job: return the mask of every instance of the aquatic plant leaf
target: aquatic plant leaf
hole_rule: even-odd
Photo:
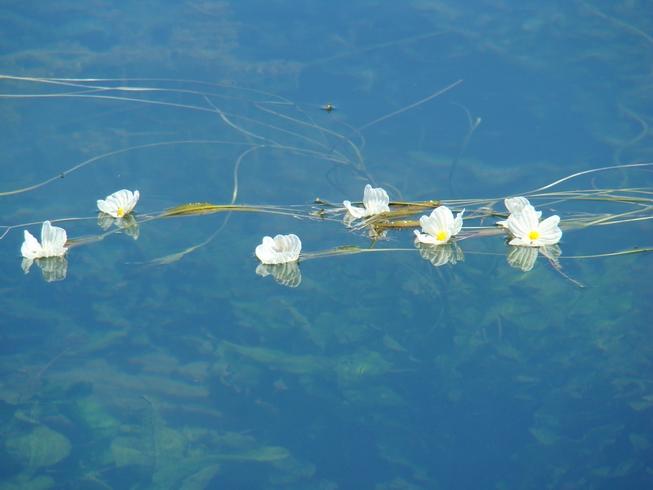
[[[555,433],[547,428],[537,427],[533,427],[529,429],[530,432],[540,444],[545,445],[552,445],[559,441],[559,436]]]
[[[290,453],[286,448],[279,446],[264,446],[244,451],[232,453],[233,454],[220,454],[215,456],[221,460],[234,461],[269,462],[279,461],[288,457]]]
[[[219,472],[220,468],[220,464],[209,464],[209,465],[201,469],[183,480],[180,490],[204,490],[210,482]]]
[[[8,481],[4,481],[0,486],[0,489],[5,490],[47,490],[56,486],[54,479],[48,476],[41,475],[31,479],[31,475],[24,473],[22,473]]]
[[[26,434],[18,434],[10,437],[6,440],[5,445],[7,452],[22,464],[33,469],[50,466],[54,465],[66,458],[69,454],[71,450],[71,445],[69,440],[63,435],[55,431],[44,426],[38,426]]]
[[[165,217],[198,215],[214,213],[224,208],[226,206],[213,204],[206,202],[199,202],[195,203],[188,203],[176,206],[163,212],[162,216]]]
[[[133,465],[148,466],[152,464],[152,459],[145,449],[142,439],[133,437],[116,437],[111,443],[110,449],[114,464],[118,467],[128,466]]]
[[[222,352],[226,350],[234,351],[241,355],[263,364],[270,366],[283,371],[299,374],[316,373],[324,370],[329,367],[330,362],[328,359],[316,356],[304,355],[290,355],[286,352],[277,350],[260,347],[246,346],[233,343],[224,340],[217,349]]]

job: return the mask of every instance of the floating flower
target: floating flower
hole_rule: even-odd
[[[24,231],[24,241],[21,247],[21,253],[23,257],[29,260],[34,260],[39,258],[63,256],[67,250],[65,246],[67,239],[66,231],[60,227],[52,226],[50,221],[44,221],[42,225],[41,234],[41,243],[27,230]]]
[[[563,232],[559,228],[560,217],[557,215],[553,215],[540,222],[541,212],[536,211],[532,206],[528,205],[523,208],[520,212],[511,214],[506,221],[506,226],[508,230],[513,237],[508,244],[518,246],[539,247],[549,245],[553,245],[559,242]]]
[[[447,206],[442,205],[433,210],[429,216],[423,215],[420,219],[420,223],[423,233],[416,230],[414,232],[416,236],[416,241],[424,244],[439,245],[446,243],[453,237],[459,233],[462,228],[462,217],[464,209],[454,218],[452,212]]]
[[[132,212],[138,201],[140,196],[139,191],[137,190],[133,192],[125,189],[122,189],[106,197],[106,200],[97,200],[97,205],[99,210],[115,218],[122,218]]]
[[[533,207],[526,197],[517,196],[519,197],[507,198],[504,201],[504,205],[511,215],[515,214],[519,214],[522,210],[528,207],[534,208]],[[507,228],[507,224],[508,220],[502,220],[497,222],[497,225]],[[538,214],[538,220],[541,215],[541,212],[537,212]]]
[[[264,264],[279,264],[296,261],[298,260],[301,250],[301,241],[298,236],[293,234],[283,235],[279,234],[272,238],[268,236],[264,237],[261,244],[256,247],[255,252],[258,259]]]
[[[438,267],[449,263],[454,264],[465,259],[461,248],[455,243],[450,243],[442,245],[424,244],[417,241],[416,245],[422,257],[430,262],[433,266]]]
[[[357,219],[378,214],[385,212],[389,212],[389,197],[386,191],[382,188],[373,188],[371,185],[367,184],[364,189],[363,204],[364,208],[356,207],[352,206],[351,202],[347,200],[343,201],[343,204],[352,218]]]
[[[293,288],[299,286],[302,278],[300,268],[296,261],[279,264],[259,264],[256,269],[256,274],[263,277],[271,275],[278,284]]]
[[[49,258],[63,257],[68,249],[65,245],[67,238],[66,230],[60,227],[52,226],[49,220],[43,222],[41,232],[41,243],[27,230],[24,231],[24,241],[21,247],[21,254],[23,257],[22,267],[24,272],[27,273],[34,261]]]
[[[550,245],[537,248],[533,247],[511,246],[507,256],[507,262],[512,267],[520,269],[525,272],[532,270],[534,266],[539,253],[555,263],[557,263],[561,253],[561,251],[558,245]]]

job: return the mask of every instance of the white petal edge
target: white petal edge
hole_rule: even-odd
[[[31,261],[33,260],[42,256],[43,250],[40,244],[36,238],[28,231],[24,229],[24,241],[21,247],[21,255],[26,259]]]

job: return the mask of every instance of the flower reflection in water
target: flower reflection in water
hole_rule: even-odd
[[[22,267],[23,270],[27,275],[33,262],[37,264],[41,270],[43,278],[46,282],[54,282],[62,280],[66,278],[67,270],[67,259],[63,256],[53,257],[38,258],[34,260],[23,258]]]
[[[103,212],[98,213],[98,218],[97,222],[99,227],[103,230],[107,230],[114,224],[126,234],[136,240],[138,239],[140,233],[138,223],[132,213],[120,218],[115,218],[112,216]]]
[[[558,245],[547,245],[549,246],[536,247],[510,246],[507,256],[507,261],[510,266],[514,268],[520,269],[525,272],[532,270],[540,253],[545,257],[554,263],[557,264],[562,251]]]
[[[456,263],[464,260],[464,255],[462,250],[457,243],[454,242],[442,245],[437,245],[420,243],[416,239],[416,245],[422,257],[430,262],[433,266],[438,267],[447,264],[456,264]]]
[[[297,262],[295,261],[279,264],[259,264],[256,269],[256,274],[263,277],[270,275],[272,275],[276,282],[281,285],[293,288],[299,286],[302,280],[301,271]]]

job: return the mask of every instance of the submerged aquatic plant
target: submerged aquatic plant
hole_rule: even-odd
[[[97,206],[100,211],[114,218],[123,218],[131,213],[139,200],[140,194],[138,190],[132,192],[131,190],[123,189],[113,193],[105,198],[104,200],[97,200]]]
[[[423,215],[419,221],[422,229],[422,233],[416,230],[414,231],[416,238],[416,243],[435,245],[441,245],[446,243],[460,232],[462,228],[464,209],[454,217],[452,211],[446,206],[442,205],[432,211],[429,216]]]
[[[278,234],[273,238],[269,236],[265,236],[260,244],[255,248],[255,254],[262,264],[280,264],[297,261],[301,251],[301,241],[297,235],[293,234],[284,235]]]
[[[374,188],[369,184],[367,184],[364,189],[364,194],[362,203],[363,207],[356,207],[348,200],[343,201],[343,204],[346,209],[351,220],[353,220],[380,214],[389,211],[389,197],[386,191],[382,188]]]

